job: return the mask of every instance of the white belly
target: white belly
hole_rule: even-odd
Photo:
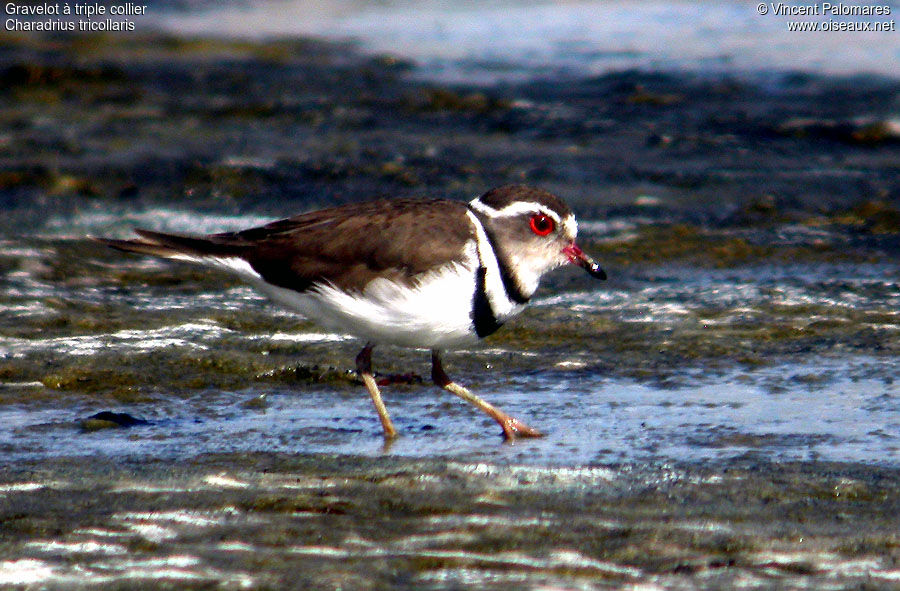
[[[362,294],[348,293],[327,285],[302,293],[257,281],[256,286],[274,300],[300,313],[310,320],[330,330],[357,336],[369,341],[416,348],[444,349],[475,343],[478,339],[473,330],[472,309],[475,284],[475,269],[461,264],[449,264],[422,277],[415,287],[410,288],[387,280],[378,279],[369,283]]]
[[[297,312],[326,329],[356,336],[372,342],[416,348],[450,349],[479,342],[473,324],[473,308],[477,270],[483,263],[487,269],[485,288],[494,316],[502,323],[521,312],[524,306],[511,301],[505,295],[496,259],[486,242],[479,246],[473,241],[465,245],[460,262],[447,264],[418,278],[415,286],[409,287],[383,279],[377,279],[369,283],[362,293],[348,293],[329,285],[321,285],[302,293],[269,284],[245,261],[239,258],[199,257],[179,255],[172,258],[204,263],[237,273],[275,301]],[[480,250],[489,254],[488,261],[481,261]],[[485,242],[484,231],[480,230],[480,242]]]

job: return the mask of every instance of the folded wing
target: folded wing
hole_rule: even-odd
[[[444,200],[392,200],[349,205],[311,212],[243,231],[203,235],[172,234],[140,229],[134,230],[141,238],[130,240],[96,238],[99,242],[120,250],[167,258],[221,264],[232,259],[245,262],[266,282],[302,293],[317,284],[328,284],[346,291],[361,291],[373,278],[382,277],[404,284],[412,284],[418,275],[455,259],[465,244],[474,234],[463,203]]]

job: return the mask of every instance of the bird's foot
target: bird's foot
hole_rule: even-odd
[[[503,429],[505,439],[508,441],[513,441],[518,438],[531,438],[544,437],[543,433],[527,425],[523,422],[512,417],[507,417],[500,422]]]

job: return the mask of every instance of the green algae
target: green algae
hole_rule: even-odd
[[[279,367],[255,376],[258,381],[284,384],[288,385],[301,384],[325,384],[335,387],[345,387],[349,385],[357,386],[361,383],[356,376],[355,372],[348,369],[343,370],[333,367],[326,367],[302,365]]]
[[[92,362],[87,367],[82,363],[69,365],[55,370],[42,376],[39,381],[48,389],[67,397],[75,394],[92,399],[102,398],[120,403],[132,404],[152,401],[156,398],[146,391],[144,377],[137,372],[100,366]]]
[[[781,245],[763,242],[755,243],[741,236],[735,236],[730,229],[713,229],[687,224],[648,224],[639,227],[635,236],[620,240],[586,242],[586,246],[595,258],[608,266],[627,267],[636,265],[687,264],[700,267],[724,268],[759,263],[815,262],[868,261],[879,258],[877,253],[861,250],[846,250],[827,243],[800,245]]]
[[[199,353],[188,350],[150,353],[135,353],[123,358],[115,355],[104,355],[88,360],[76,357],[63,361],[55,360],[50,371],[41,372],[32,359],[7,361],[1,368],[3,380],[13,382],[38,382],[48,389],[39,398],[46,401],[55,391],[61,396],[77,395],[91,399],[102,399],[124,403],[152,402],[162,395],[188,397],[211,389],[241,391],[249,388],[282,385],[294,388],[306,385],[325,385],[335,388],[360,387],[354,372],[349,371],[349,360],[346,369],[330,366],[293,364],[279,356],[263,356],[252,353],[223,350],[206,353]],[[33,386],[21,389],[23,399],[36,399]],[[10,390],[0,400],[11,401],[14,394]]]
[[[851,226],[866,233],[879,235],[900,233],[900,209],[893,205],[882,201],[866,201],[844,212],[837,213],[832,216],[833,223]]]
[[[483,92],[474,92],[462,93],[446,88],[425,88],[420,91],[420,96],[409,98],[408,109],[413,110],[434,111],[438,112],[445,111],[479,114],[507,111],[512,106],[509,100],[490,96]]]

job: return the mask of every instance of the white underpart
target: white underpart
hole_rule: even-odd
[[[168,257],[177,260],[200,263],[234,272],[249,282],[270,298],[325,328],[345,334],[351,334],[373,342],[392,344],[407,347],[444,349],[473,344],[477,339],[472,326],[472,307],[475,284],[475,274],[479,264],[476,244],[471,240],[463,249],[461,261],[445,265],[418,278],[413,288],[385,279],[377,279],[369,283],[362,293],[345,292],[331,285],[320,285],[303,293],[269,284],[245,260],[235,257],[201,257],[179,254]]]
[[[465,250],[463,262],[444,265],[417,278],[414,286],[410,287],[385,279],[376,279],[369,283],[361,294],[346,292],[330,285],[318,286],[305,294],[261,283],[260,288],[274,299],[299,311],[312,320],[328,328],[356,335],[376,343],[387,343],[401,346],[444,349],[471,343],[476,340],[472,327],[472,306],[474,291],[475,256],[474,245],[470,244]]]

